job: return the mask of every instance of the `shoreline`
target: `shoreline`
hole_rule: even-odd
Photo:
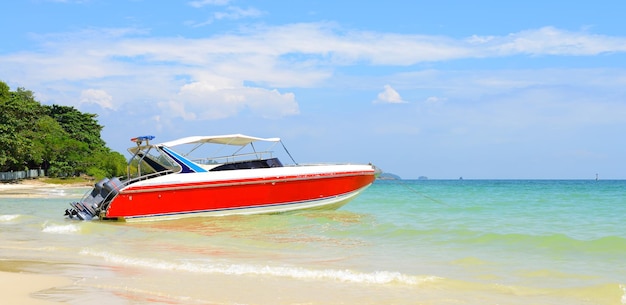
[[[65,189],[73,189],[93,187],[93,183],[89,181],[79,182],[64,184],[51,183],[45,182],[45,179],[37,178],[35,179],[26,179],[15,182],[6,182],[0,183],[0,198],[21,198],[44,197],[50,196],[50,193],[46,190]]]

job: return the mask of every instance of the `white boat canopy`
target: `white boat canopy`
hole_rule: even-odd
[[[195,136],[187,137],[171,141],[165,142],[155,145],[156,146],[174,147],[175,146],[187,144],[200,144],[209,143],[229,145],[240,146],[244,146],[254,142],[262,141],[263,142],[280,142],[280,138],[263,138],[255,137],[239,134],[233,134],[229,135],[205,136]]]

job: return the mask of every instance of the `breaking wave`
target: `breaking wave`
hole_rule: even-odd
[[[350,283],[375,284],[394,284],[417,285],[427,282],[434,282],[440,278],[432,276],[418,276],[406,275],[398,272],[380,271],[366,273],[348,270],[337,270],[331,269],[317,270],[298,267],[292,267],[243,264],[235,264],[200,262],[196,261],[192,262],[171,262],[162,260],[143,258],[135,258],[118,255],[111,253],[94,251],[87,249],[83,249],[79,254],[100,257],[111,263],[119,264],[138,267],[177,271],[231,275],[254,275],[271,276],[309,280],[331,280]]]
[[[43,226],[42,232],[46,233],[63,234],[70,234],[79,233],[81,230],[80,226],[76,224],[67,224],[61,225],[49,224],[45,223]]]
[[[21,216],[17,214],[13,214],[15,215],[0,215],[0,222],[10,222],[15,220]]]

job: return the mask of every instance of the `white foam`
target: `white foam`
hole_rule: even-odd
[[[410,285],[417,285],[421,283],[434,281],[439,278],[434,277],[422,277],[402,274],[398,272],[380,271],[369,273],[358,272],[349,270],[338,270],[330,269],[318,270],[295,267],[267,266],[244,264],[206,263],[192,262],[169,262],[160,260],[145,258],[135,258],[127,257],[106,252],[98,252],[87,249],[83,249],[79,254],[104,258],[108,262],[139,267],[166,270],[186,271],[186,272],[219,274],[232,275],[257,275],[283,277],[310,280],[333,280],[341,282],[372,284],[389,284],[396,283]]]
[[[622,304],[626,305],[626,285],[624,285],[620,284],[619,287],[621,288],[624,293],[622,294],[621,301]]]
[[[14,220],[16,219],[21,215],[0,215],[0,222],[9,222]]]
[[[67,196],[67,194],[66,190],[62,189],[50,189],[52,190],[48,190],[47,193],[48,195],[57,196],[64,197],[62,196]]]
[[[71,234],[76,233],[81,231],[80,227],[76,224],[57,225],[51,224],[53,225],[44,224],[43,227],[42,232],[48,233],[63,234]]]

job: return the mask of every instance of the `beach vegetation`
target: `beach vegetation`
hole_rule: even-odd
[[[0,81],[0,171],[18,171],[35,168],[44,169],[50,177],[71,177],[85,174],[97,178],[119,176],[124,174],[126,169],[126,161],[123,155],[108,148],[102,139],[100,133],[104,126],[100,125],[97,120],[97,114],[84,113],[71,106],[51,105],[43,105],[35,99],[33,92],[22,88],[12,91],[6,83]]]
[[[77,177],[43,177],[38,179],[38,181],[47,184],[66,185],[71,186],[84,185],[88,185],[92,186],[96,179],[92,177],[86,176],[79,176]]]

